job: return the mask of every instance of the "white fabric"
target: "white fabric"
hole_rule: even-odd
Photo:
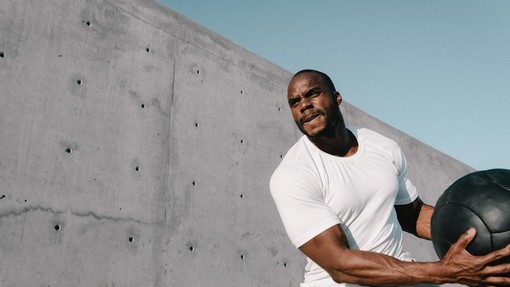
[[[405,158],[397,144],[393,141],[377,133],[367,129],[351,129],[359,144],[358,151],[351,157],[337,157],[321,151],[304,135],[288,152],[271,178],[270,184],[271,192],[288,235],[294,245],[299,247],[330,227],[340,224],[345,232],[351,249],[367,250],[386,254],[404,260],[406,256],[402,247],[402,230],[398,222],[394,206],[411,203],[418,195],[415,187],[407,177],[407,166]],[[308,258],[308,263],[305,269],[305,282],[300,286],[355,286],[335,283],[323,269]]]

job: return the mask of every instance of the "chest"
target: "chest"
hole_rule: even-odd
[[[382,206],[393,206],[398,192],[399,183],[398,178],[398,170],[395,165],[391,156],[383,153],[366,153],[361,157],[353,161],[339,162],[324,162],[325,168],[325,173],[323,177],[324,191],[323,195],[326,203],[341,218],[346,220],[352,216],[368,212],[375,211]]]

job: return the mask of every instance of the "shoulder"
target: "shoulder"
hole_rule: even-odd
[[[385,152],[391,153],[392,156],[400,157],[401,149],[398,143],[394,140],[390,138],[375,131],[365,128],[361,128],[356,130],[357,134],[357,138],[363,141],[363,143],[371,147],[371,148],[378,149]]]
[[[275,171],[275,173],[279,173],[279,171],[293,170],[296,169],[298,170],[302,168],[306,168],[309,164],[313,157],[313,152],[308,145],[306,137],[302,136],[287,152],[278,166]]]
[[[386,155],[393,163],[398,170],[405,168],[406,162],[404,154],[401,148],[398,143],[394,140],[386,136],[372,130],[364,128],[359,128],[361,129],[357,129],[358,137],[363,142],[367,149],[369,149],[374,152],[381,155]]]
[[[367,141],[379,144],[377,145],[382,145],[394,148],[399,148],[399,145],[392,139],[388,137],[370,129],[364,128],[357,128],[359,129],[354,129],[359,137],[366,141]]]
[[[312,190],[320,185],[318,173],[316,166],[314,163],[314,150],[311,149],[303,136],[291,147],[279,165],[272,174],[270,181],[270,189],[273,196],[278,193],[284,193],[290,191],[294,191],[297,189]]]

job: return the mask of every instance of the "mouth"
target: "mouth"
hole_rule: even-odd
[[[318,117],[319,115],[320,117],[320,113],[315,113],[310,115],[309,115],[303,118],[301,122],[304,124],[305,124],[312,121]]]

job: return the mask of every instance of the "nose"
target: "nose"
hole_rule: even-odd
[[[313,104],[312,104],[310,99],[308,98],[303,98],[300,102],[300,112],[302,113],[308,109],[313,108]]]

